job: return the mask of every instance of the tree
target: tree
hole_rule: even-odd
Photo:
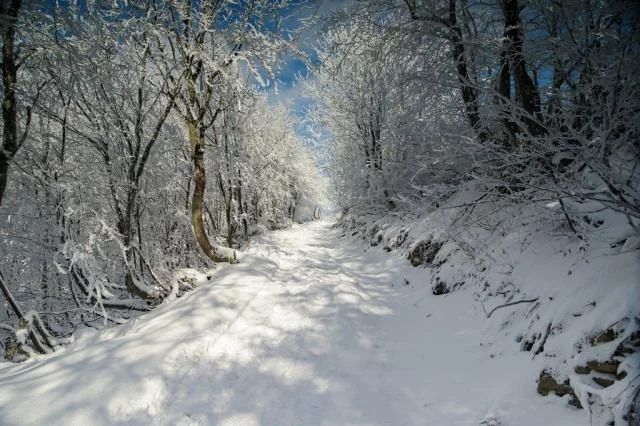
[[[99,327],[122,322],[139,312],[151,309],[162,299],[189,289],[189,284],[175,278],[176,267],[205,267],[212,258],[234,261],[234,251],[220,246],[214,239],[222,233],[231,247],[243,231],[245,239],[261,228],[289,225],[303,196],[311,200],[318,191],[308,180],[315,165],[300,147],[285,109],[274,111],[256,87],[261,78],[271,78],[279,53],[295,51],[291,30],[283,27],[279,13],[290,5],[283,3],[276,8],[266,1],[239,5],[234,2],[151,1],[109,4],[88,1],[82,8],[66,4],[48,4],[32,10],[10,9],[16,18],[3,20],[3,47],[10,57],[2,66],[10,71],[1,94],[7,99],[2,129],[9,148],[2,151],[3,172],[11,166],[11,185],[3,187],[0,209],[0,257],[3,263],[0,284],[8,303],[0,312],[0,346],[47,352],[72,334],[79,325]],[[255,126],[272,134],[264,135],[253,130]],[[192,228],[198,238],[185,238]],[[300,156],[304,169],[295,166]],[[215,233],[211,242],[206,232]],[[208,149],[216,154],[203,156]]]
[[[239,5],[228,1],[214,2],[169,1],[162,11],[162,25],[169,29],[169,46],[163,51],[165,60],[177,65],[165,76],[173,85],[182,88],[176,102],[176,109],[184,121],[188,134],[194,168],[194,190],[191,202],[192,225],[197,242],[205,254],[213,261],[235,261],[235,253],[211,241],[207,235],[203,218],[205,211],[204,205],[206,182],[206,172],[204,156],[206,144],[205,135],[215,124],[221,111],[227,110],[230,100],[223,97],[220,88],[234,77],[232,65],[242,63],[254,77],[260,78],[262,73],[269,73],[277,55],[290,46],[280,34],[281,30],[278,12],[290,6],[287,2],[280,2],[276,5],[268,1],[255,1]]]
[[[108,15],[87,17],[72,29],[77,36],[73,41],[64,41],[62,63],[74,63],[71,75],[56,80],[57,86],[68,96],[70,108],[61,116],[54,113],[53,117],[94,152],[92,156],[99,164],[92,173],[95,178],[102,167],[104,191],[100,188],[112,210],[109,216],[114,218],[113,228],[117,231],[123,262],[125,285],[131,294],[146,299],[159,298],[159,289],[146,284],[136,271],[136,265],[142,264],[141,240],[135,243],[135,225],[138,220],[138,236],[140,236],[139,216],[140,206],[139,195],[153,150],[161,139],[164,125],[174,107],[179,88],[168,89],[168,83],[152,71],[151,56],[158,40],[150,34],[151,30],[136,17],[126,19],[122,16],[114,17]],[[60,68],[61,62],[53,66]]]
[[[25,123],[21,135],[18,128],[20,106],[17,99],[18,81],[18,71],[24,59],[17,56],[15,45],[16,28],[22,6],[21,0],[11,0],[8,5],[0,4],[0,30],[2,34],[2,87],[3,91],[2,108],[3,129],[2,148],[0,152],[0,207],[2,204],[8,183],[9,170],[11,162],[27,138],[32,116],[32,106],[25,107]],[[37,315],[25,314],[16,301],[4,277],[0,271],[0,288],[9,305],[26,331],[34,348],[42,353],[46,353],[53,344],[53,340]],[[37,90],[35,96],[36,100],[42,85]]]
[[[330,27],[320,53],[321,64],[317,71],[316,80],[309,83],[308,94],[317,100],[317,107],[309,114],[315,126],[327,127],[335,138],[332,154],[334,183],[338,188],[343,203],[366,205],[368,209],[383,205],[387,208],[392,208],[415,197],[429,185],[431,195],[448,191],[444,188],[456,183],[455,167],[468,165],[468,158],[461,149],[460,136],[468,137],[470,133],[464,123],[464,108],[459,95],[450,89],[457,81],[451,76],[454,71],[448,59],[448,53],[441,43],[425,41],[423,35],[408,31],[380,32],[380,28],[395,27],[400,17],[394,14],[382,17],[371,14],[356,14],[357,18]]]
[[[13,0],[7,5],[0,5],[0,29],[2,33],[3,48],[2,53],[2,67],[3,99],[2,106],[3,128],[3,144],[0,153],[0,205],[7,186],[9,166],[10,162],[27,137],[28,124],[21,136],[18,131],[18,106],[16,97],[18,64],[15,49],[15,41],[16,25],[21,7],[21,0]],[[31,110],[27,107],[27,117],[30,118]]]
[[[534,191],[563,199],[592,198],[633,217],[637,215],[637,148],[633,141],[637,130],[626,123],[635,122],[637,107],[628,95],[638,90],[631,59],[637,57],[637,11],[625,11],[621,3],[576,2],[572,1],[523,3],[517,1],[473,2],[458,0],[404,1],[377,0],[366,4],[357,3],[332,19],[332,28],[357,27],[353,34],[337,39],[329,33],[329,45],[334,46],[323,59],[324,70],[334,61],[343,71],[362,60],[368,72],[382,62],[375,50],[393,56],[397,73],[388,72],[380,79],[386,87],[386,97],[401,92],[400,86],[417,77],[424,84],[412,86],[412,98],[434,99],[436,85],[455,87],[460,96],[448,98],[453,106],[460,101],[467,126],[459,120],[459,111],[451,107],[446,115],[439,102],[407,103],[404,96],[396,96],[390,105],[401,103],[411,112],[402,118],[387,107],[384,114],[387,128],[397,134],[411,135],[407,127],[402,133],[393,123],[406,122],[437,139],[447,136],[450,142],[431,152],[455,149],[458,158],[446,158],[447,168],[470,188],[523,201],[532,199]],[[424,194],[433,194],[445,175],[436,154],[436,161],[417,167],[426,184],[419,190]],[[344,125],[331,128],[337,139],[336,169],[345,171],[354,166],[345,162],[354,150],[339,148],[355,131],[346,132]],[[345,98],[330,109],[328,101],[338,95],[327,91],[319,96],[324,118],[333,115],[333,122],[350,123],[346,116],[338,120],[337,112]],[[579,183],[592,173],[607,189],[596,194]],[[396,138],[396,147],[415,156],[412,147],[420,137]],[[359,86],[359,80],[345,78],[334,72],[334,83],[344,84],[343,94]],[[425,77],[425,70],[434,68],[439,75],[454,76],[457,81]],[[434,57],[428,47],[439,42],[446,54]],[[421,127],[424,111],[436,112],[429,126]],[[372,199],[371,195],[361,190],[354,192],[351,201],[361,197]],[[375,31],[366,31],[366,25],[374,26]],[[431,58],[430,62],[423,61],[425,53]],[[355,93],[370,92],[359,88]],[[385,140],[384,127],[380,139]]]

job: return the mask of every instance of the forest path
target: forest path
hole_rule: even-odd
[[[77,342],[58,354],[0,368],[0,424],[95,425],[109,424],[200,425],[479,425],[496,415],[505,425],[582,424],[582,414],[563,407],[563,401],[538,397],[535,392],[536,367],[530,360],[530,353],[517,353],[492,355],[491,348],[481,342],[489,340],[483,331],[487,322],[469,290],[446,296],[432,296],[425,269],[411,267],[405,259],[359,244],[324,221],[272,233],[256,240],[239,265],[220,266],[210,283],[121,327],[82,336]]]

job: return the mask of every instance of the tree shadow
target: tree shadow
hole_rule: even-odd
[[[394,284],[408,269],[389,255],[361,256],[361,247],[345,241],[336,246],[338,232],[324,227],[308,234],[314,241],[303,243],[290,240],[292,233],[274,233],[275,246],[263,243],[240,264],[218,268],[211,285],[204,286],[121,327],[93,335],[59,353],[0,371],[0,424],[245,424],[249,425],[396,424],[400,418],[408,423],[424,423],[409,416],[426,412],[424,398],[389,382],[392,373],[405,367],[395,364],[395,349],[389,347],[382,322],[399,314],[393,302],[404,290]],[[478,412],[469,412],[468,417],[474,419]]]

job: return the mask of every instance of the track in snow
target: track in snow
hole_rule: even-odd
[[[121,327],[85,336],[61,353],[16,365],[0,367],[0,424],[93,425],[111,424],[206,425],[479,425],[495,416],[505,425],[582,424],[582,414],[563,407],[563,401],[537,397],[534,382],[539,366],[531,362],[529,353],[519,353],[495,354],[483,343],[492,339],[483,333],[487,322],[468,290],[444,297],[431,296],[424,269],[412,268],[403,260],[344,238],[328,223],[315,223],[273,233],[255,242],[240,264],[220,267],[211,283]]]

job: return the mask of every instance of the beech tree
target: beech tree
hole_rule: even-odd
[[[226,225],[227,244],[231,247],[236,234],[241,233],[244,239],[260,229],[276,229],[286,227],[293,221],[300,219],[308,207],[305,203],[319,203],[324,199],[323,180],[310,153],[302,147],[294,130],[294,124],[285,106],[270,105],[264,94],[248,90],[237,108],[224,111],[222,122],[211,138],[211,145],[218,155],[213,167],[218,171],[214,187],[213,196],[224,209],[223,221]]]
[[[7,186],[9,165],[11,161],[26,138],[31,111],[30,107],[26,107],[27,117],[27,124],[21,135],[18,129],[18,111],[20,107],[17,103],[16,91],[17,87],[17,76],[19,64],[15,47],[16,26],[21,7],[21,0],[12,0],[8,5],[0,5],[0,29],[2,33],[3,48],[2,53],[2,70],[3,98],[2,107],[3,129],[2,149],[0,153],[0,203],[1,203]]]
[[[139,196],[151,155],[161,138],[164,125],[173,108],[178,89],[167,91],[167,83],[152,71],[151,56],[157,42],[139,19],[124,20],[107,17],[88,17],[73,28],[76,40],[63,42],[61,62],[51,64],[59,68],[65,63],[75,64],[70,75],[53,75],[60,90],[67,94],[69,106],[63,110],[63,116],[52,114],[79,143],[85,144],[93,152],[84,154],[95,161],[92,174],[96,179],[100,175],[106,198],[112,211],[108,216],[114,219],[113,228],[116,232],[122,255],[125,284],[130,293],[142,298],[157,298],[159,289],[146,284],[135,266],[143,263],[140,238],[141,232],[138,221],[138,242],[135,241],[135,221],[140,219],[140,205]]]
[[[169,30],[167,44],[163,49],[164,60],[176,65],[165,76],[173,86],[181,88],[175,109],[182,118],[187,129],[194,169],[194,190],[191,202],[192,225],[197,242],[205,254],[214,261],[235,261],[234,251],[226,250],[208,237],[203,219],[206,182],[206,172],[204,156],[206,146],[205,137],[215,124],[221,111],[226,110],[231,99],[225,99],[220,88],[234,77],[232,65],[240,63],[255,78],[260,79],[264,73],[269,74],[279,54],[291,45],[282,37],[278,12],[290,6],[288,2],[253,1],[239,6],[234,2],[193,2],[185,0],[167,2],[156,9],[160,15],[159,22]]]

